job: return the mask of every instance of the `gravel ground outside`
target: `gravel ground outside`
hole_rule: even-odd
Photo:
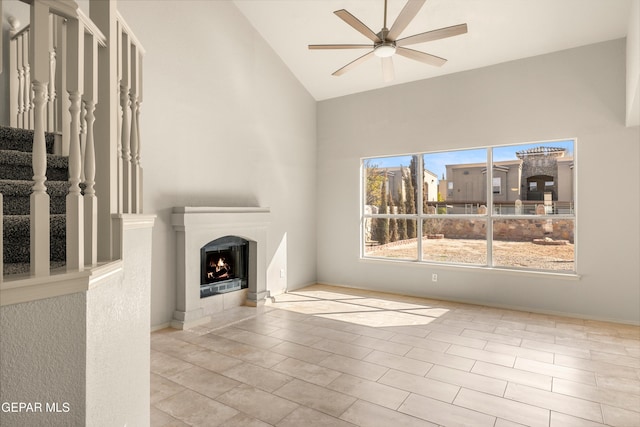
[[[493,241],[493,263],[495,267],[512,267],[545,270],[568,272],[574,272],[574,245],[570,243],[563,245],[542,245],[529,242],[517,242]],[[485,240],[455,239],[429,239],[423,238],[423,260],[450,263],[460,263],[486,265],[487,261],[486,255],[487,245]],[[417,239],[411,239],[385,245],[366,247],[366,256],[385,257],[399,259],[417,259]]]

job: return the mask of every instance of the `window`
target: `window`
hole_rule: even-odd
[[[493,194],[501,194],[501,178],[499,177],[494,177],[493,180]]]
[[[363,159],[362,257],[370,258],[558,272],[575,274],[575,175],[574,140],[526,144]]]

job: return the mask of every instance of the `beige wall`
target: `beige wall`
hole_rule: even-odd
[[[532,310],[630,322],[640,320],[640,272],[636,266],[640,257],[640,226],[636,217],[640,209],[640,193],[612,185],[601,176],[618,176],[621,182],[640,183],[640,131],[638,127],[625,128],[625,40],[615,40],[584,47],[321,102],[318,106],[318,199],[318,264],[335,266],[317,271],[319,282]],[[504,145],[565,138],[577,138],[576,176],[578,209],[576,236],[578,277],[570,279],[553,275],[527,274],[496,270],[419,265],[359,259],[359,158],[425,151],[443,151],[490,145]],[[390,121],[402,120],[403,128],[391,130],[369,120],[373,109],[386,103],[402,106],[388,111]],[[614,220],[602,221],[602,194],[625,201],[625,208],[616,211]],[[438,283],[426,280],[433,273],[438,273]],[[427,110],[436,112],[425,119],[421,112]],[[332,172],[337,169],[343,171],[339,178]],[[428,130],[429,140],[420,139]]]
[[[169,323],[176,308],[176,235],[169,221],[173,206],[270,206],[273,220],[268,229],[267,255],[267,289],[280,289],[315,283],[316,275],[316,197],[316,103],[231,1],[168,1],[159,2],[150,1],[119,1],[118,8],[146,49],[144,68],[144,102],[142,106],[142,162],[145,180],[144,203],[146,213],[158,214],[153,237],[152,264],[151,323],[156,327]]]

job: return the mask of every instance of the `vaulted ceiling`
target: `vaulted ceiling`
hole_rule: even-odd
[[[434,67],[394,54],[395,79],[387,84],[383,80],[380,58],[375,57],[339,77],[331,76],[333,72],[367,52],[367,50],[308,50],[308,44],[373,44],[369,40],[332,13],[340,9],[346,9],[376,33],[383,27],[384,0],[233,0],[236,5],[317,101],[407,82],[434,77],[623,37],[627,35],[632,0],[428,0],[413,20],[402,33],[401,37],[463,23],[468,23],[468,33],[444,39],[409,46],[449,60],[441,67]],[[388,0],[388,28],[393,23],[407,0]]]

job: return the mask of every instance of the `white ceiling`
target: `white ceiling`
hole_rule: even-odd
[[[448,59],[444,66],[438,68],[394,55],[395,79],[389,83],[383,83],[380,59],[375,57],[340,77],[335,77],[330,74],[368,51],[366,50],[308,50],[307,44],[368,44],[369,40],[332,13],[336,10],[346,9],[376,33],[382,28],[384,0],[234,0],[235,4],[316,100],[322,100],[408,82],[487,66],[513,60],[624,37],[627,33],[632,0],[428,0],[400,37],[463,23],[468,23],[468,33],[446,39],[409,46]],[[394,21],[407,0],[388,0],[388,28]]]

